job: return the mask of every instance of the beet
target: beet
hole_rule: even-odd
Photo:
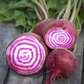
[[[77,59],[76,58],[72,52],[66,49],[62,48],[58,48],[58,49],[53,50],[49,55],[46,62],[46,66],[49,73],[50,70],[50,75],[47,79],[45,84],[50,84],[50,83],[53,79],[57,79],[60,78],[60,80],[70,77],[74,74],[77,69],[78,65]]]
[[[37,24],[34,28],[32,32],[33,32],[39,35],[43,38],[43,34],[46,27],[49,23],[55,20],[56,19],[46,19],[42,21]]]
[[[67,20],[61,19],[57,20],[56,20],[47,25],[46,29],[45,27],[44,36],[44,40],[47,46],[52,49],[61,48],[72,49],[74,46],[77,40],[77,30],[73,24]]]
[[[45,62],[46,57],[48,53],[47,47],[45,45],[42,39],[39,35],[32,33],[24,33],[20,35],[12,41],[9,45],[6,50],[6,54],[7,62],[10,68],[16,72],[23,75],[28,75],[33,74],[39,71],[43,66]]]

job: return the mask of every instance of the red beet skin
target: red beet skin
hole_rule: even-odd
[[[9,45],[6,50],[6,54],[7,62],[10,68],[16,72],[23,75],[30,75],[36,73],[40,70],[41,70],[45,62],[46,57],[48,53],[48,52],[47,48],[42,39],[40,36],[34,33],[24,33],[20,35],[12,41]]]
[[[61,48],[72,49],[74,46],[77,40],[77,30],[73,24],[67,20],[61,19],[57,20],[56,20],[47,25],[45,30],[44,33],[43,37],[44,35],[44,40],[48,47],[50,47],[52,49]]]
[[[58,48],[58,49],[53,50],[49,55],[46,62],[46,66],[48,71],[52,71],[50,73],[50,75],[46,81],[46,83],[44,84],[50,84],[50,83],[52,80],[53,79],[59,78],[60,76],[60,81],[63,79],[67,78],[73,75],[77,69],[78,63],[76,58],[72,52],[66,49],[62,48]]]
[[[44,20],[38,23],[34,28],[32,32],[33,32],[39,35],[43,38],[43,34],[46,27],[49,23],[55,20],[56,19],[47,19],[45,20]]]

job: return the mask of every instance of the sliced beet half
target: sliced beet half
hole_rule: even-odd
[[[47,26],[44,32],[44,40],[47,46],[52,49],[61,48],[72,49],[75,44],[77,40],[77,30],[73,24],[67,20],[61,19],[57,20],[56,20],[47,25]]]
[[[47,48],[44,43],[42,39],[39,35],[32,33],[24,33],[20,35],[13,40],[8,46],[6,50],[6,54],[7,62],[10,68],[16,72],[23,75],[30,75],[35,73],[39,71],[43,66],[45,62],[46,57],[48,53]]]

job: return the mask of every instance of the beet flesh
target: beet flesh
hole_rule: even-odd
[[[56,20],[47,25],[43,35],[44,39],[45,42],[48,47],[52,49],[61,48],[72,49],[74,46],[77,40],[77,30],[73,24],[67,20],[61,19],[57,20]]]
[[[30,75],[36,73],[40,70],[41,70],[45,62],[46,57],[48,53],[48,51],[46,45],[44,43],[42,38],[38,35],[34,33],[24,33],[20,35],[11,42],[8,46],[6,50],[6,54],[7,62],[10,68],[16,72],[17,73],[24,75]]]
[[[54,21],[54,19],[47,19],[45,20],[44,20],[38,23],[34,28],[32,32],[33,32],[39,35],[43,38],[43,34],[46,27],[50,22]]]
[[[48,71],[52,71],[50,73],[50,75],[46,81],[46,83],[44,84],[50,84],[50,83],[52,80],[60,77],[60,80],[70,77],[74,74],[77,69],[78,65],[77,59],[76,58],[72,52],[66,49],[62,48],[58,48],[58,49],[53,50],[49,55],[46,62],[46,66]]]

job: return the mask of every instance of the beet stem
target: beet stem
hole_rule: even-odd
[[[75,22],[79,12],[80,8],[82,4],[83,0],[80,0],[78,3],[78,7],[76,8],[77,12],[76,10],[76,15],[74,19],[74,23]]]
[[[52,80],[57,78],[57,77],[60,73],[60,71],[56,71],[56,73],[54,70],[53,72],[47,79],[45,83],[46,84],[50,84]]]
[[[32,2],[38,6],[42,11],[44,13],[45,19],[48,19],[48,14],[47,16],[46,11],[42,5],[36,0],[32,0]]]
[[[57,19],[60,19],[64,12],[66,8],[66,5],[61,11],[57,17]]]
[[[70,22],[74,23],[73,22],[76,15],[76,8],[78,1],[79,0],[74,0],[73,3],[74,3],[74,7],[73,12],[71,16],[70,21]]]
[[[62,82],[65,78],[64,79],[61,75],[61,78],[59,82],[56,84],[60,84],[60,82]]]
[[[63,17],[63,19],[68,19],[70,15],[71,9],[71,0],[68,0],[67,8],[66,9],[65,13]]]

